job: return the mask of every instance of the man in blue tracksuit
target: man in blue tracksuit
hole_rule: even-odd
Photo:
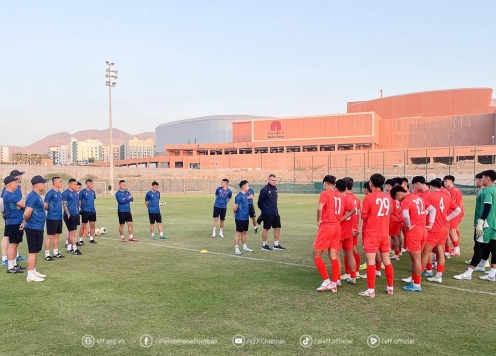
[[[254,228],[254,232],[257,233],[258,233],[257,219],[255,210],[254,205],[254,190],[251,188],[249,188],[247,193],[247,197],[249,206],[249,215],[252,220]]]
[[[123,180],[119,180],[119,190],[115,194],[118,205],[119,231],[121,238],[121,242],[126,242],[124,235],[124,225],[127,223],[130,242],[138,242],[139,240],[134,238],[133,233],[133,222],[131,211],[130,204],[134,199],[131,194],[126,188],[126,182]]]
[[[267,235],[269,229],[274,228],[274,242],[273,246],[274,250],[286,250],[283,246],[279,244],[279,240],[281,225],[280,217],[278,211],[277,203],[278,195],[278,191],[276,185],[277,180],[275,174],[270,174],[268,180],[268,184],[260,190],[258,202],[258,206],[261,211],[263,223],[262,240],[263,240],[262,251],[270,251],[272,250],[267,243]]]

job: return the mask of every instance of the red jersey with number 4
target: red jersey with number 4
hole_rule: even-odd
[[[350,192],[346,194],[349,195],[352,197],[353,201],[353,206],[356,210],[356,211],[351,217],[352,225],[353,229],[358,230],[359,226],[358,221],[359,212],[361,208],[361,204],[360,199],[359,199],[352,193]]]
[[[345,200],[343,195],[331,190],[321,192],[319,199],[319,204],[323,204],[321,219],[322,223],[335,224],[340,224],[340,218],[344,215],[345,207]]]
[[[344,237],[348,237],[352,238],[353,236],[353,224],[352,217],[356,214],[352,214],[351,216],[341,222],[341,236]],[[344,213],[343,215],[352,210],[356,207],[355,206],[354,200],[352,194],[347,193],[344,197],[344,202],[345,204],[344,209]]]
[[[448,211],[453,211],[457,209],[458,205],[448,196],[440,191],[430,193],[430,205],[436,209],[436,214],[435,221],[431,230],[429,231],[435,234],[449,231],[449,224],[446,219],[448,215]]]
[[[375,191],[365,196],[362,206],[362,218],[367,227],[363,234],[365,238],[381,238],[389,236],[389,229],[390,217],[392,210],[390,197],[386,193],[379,191]]]
[[[426,226],[426,218],[425,211],[428,206],[422,198],[413,194],[408,194],[401,203],[401,208],[402,212],[406,210],[409,212],[410,220],[411,225],[420,226]]]

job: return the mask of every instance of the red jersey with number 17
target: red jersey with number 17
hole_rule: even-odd
[[[319,199],[319,204],[323,204],[321,219],[322,223],[333,224],[340,224],[340,218],[344,215],[345,211],[345,205],[344,196],[340,194],[336,194],[336,192],[331,190],[321,192]]]
[[[390,198],[386,193],[379,191],[375,191],[365,196],[362,206],[362,218],[367,227],[363,234],[365,238],[381,238],[389,236],[389,229],[390,217],[392,209]]]

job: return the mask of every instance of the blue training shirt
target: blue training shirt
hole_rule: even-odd
[[[126,191],[118,190],[115,194],[116,199],[118,203],[118,212],[131,212],[130,204],[134,199],[131,195],[129,191],[125,190]]]
[[[235,200],[235,202],[238,206],[237,210],[235,214],[235,219],[238,220],[249,220],[249,199],[247,198],[247,194],[245,194],[241,192],[240,192],[236,195]]]
[[[67,207],[71,216],[79,216],[79,199],[78,195],[76,191],[71,191],[70,189],[66,189],[62,194],[62,202],[67,202]],[[66,215],[65,211],[64,210],[64,215]]]
[[[6,225],[18,225],[22,223],[23,219],[24,209],[18,209],[17,203],[21,201],[23,197],[15,192],[10,192],[5,190],[3,194],[4,210],[4,215],[6,219]]]
[[[96,198],[96,194],[94,190],[87,189],[85,188],[79,192],[79,199],[81,202],[81,210],[85,212],[89,212],[96,213],[95,204],[94,202]]]
[[[158,191],[154,192],[151,190],[146,194],[145,198],[145,202],[148,202],[148,213],[160,213],[159,203],[160,197],[160,192]]]
[[[44,230],[45,222],[46,218],[45,213],[44,204],[43,200],[39,194],[32,190],[27,196],[26,201],[26,206],[33,209],[30,219],[26,222],[25,227],[26,228],[38,230]]]
[[[62,193],[56,190],[52,189],[45,196],[44,202],[48,204],[48,212],[46,218],[48,220],[62,220]]]
[[[254,190],[250,188],[249,188],[247,192],[247,196],[253,195],[253,199],[248,199],[248,203],[249,205],[253,205],[254,195]]]
[[[214,207],[223,208],[227,208],[227,204],[228,202],[232,197],[232,191],[227,188],[225,189],[221,188],[223,187],[218,187],[216,190],[215,194],[216,198],[214,205]]]

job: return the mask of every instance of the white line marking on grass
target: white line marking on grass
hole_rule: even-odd
[[[240,259],[248,260],[259,261],[291,266],[309,268],[315,269],[315,266],[313,266],[295,263],[279,261],[250,257],[240,256],[217,252],[208,251],[208,254]],[[496,296],[496,292],[491,292],[475,290],[432,283],[427,283],[426,285],[437,287],[450,289],[465,292],[480,294],[484,294],[494,296]],[[196,249],[181,247],[164,245],[155,243],[145,242],[138,242],[142,244],[176,250],[188,251],[193,252],[199,253],[202,251]],[[102,239],[106,239],[112,241],[120,242],[120,240],[113,238],[99,236],[98,238]],[[394,280],[400,282],[402,280]]]
[[[258,258],[241,256],[233,255],[224,253],[208,251],[208,254],[240,259],[245,259],[257,261],[261,261],[279,264],[294,266],[296,267],[315,268],[315,266],[306,265],[288,262],[270,260]],[[139,243],[154,246],[171,249],[187,251],[196,252],[200,253],[201,250],[194,249],[181,247],[164,245],[155,243],[143,242],[140,241]],[[99,236],[99,238],[114,241],[121,241],[112,238],[104,237]]]

